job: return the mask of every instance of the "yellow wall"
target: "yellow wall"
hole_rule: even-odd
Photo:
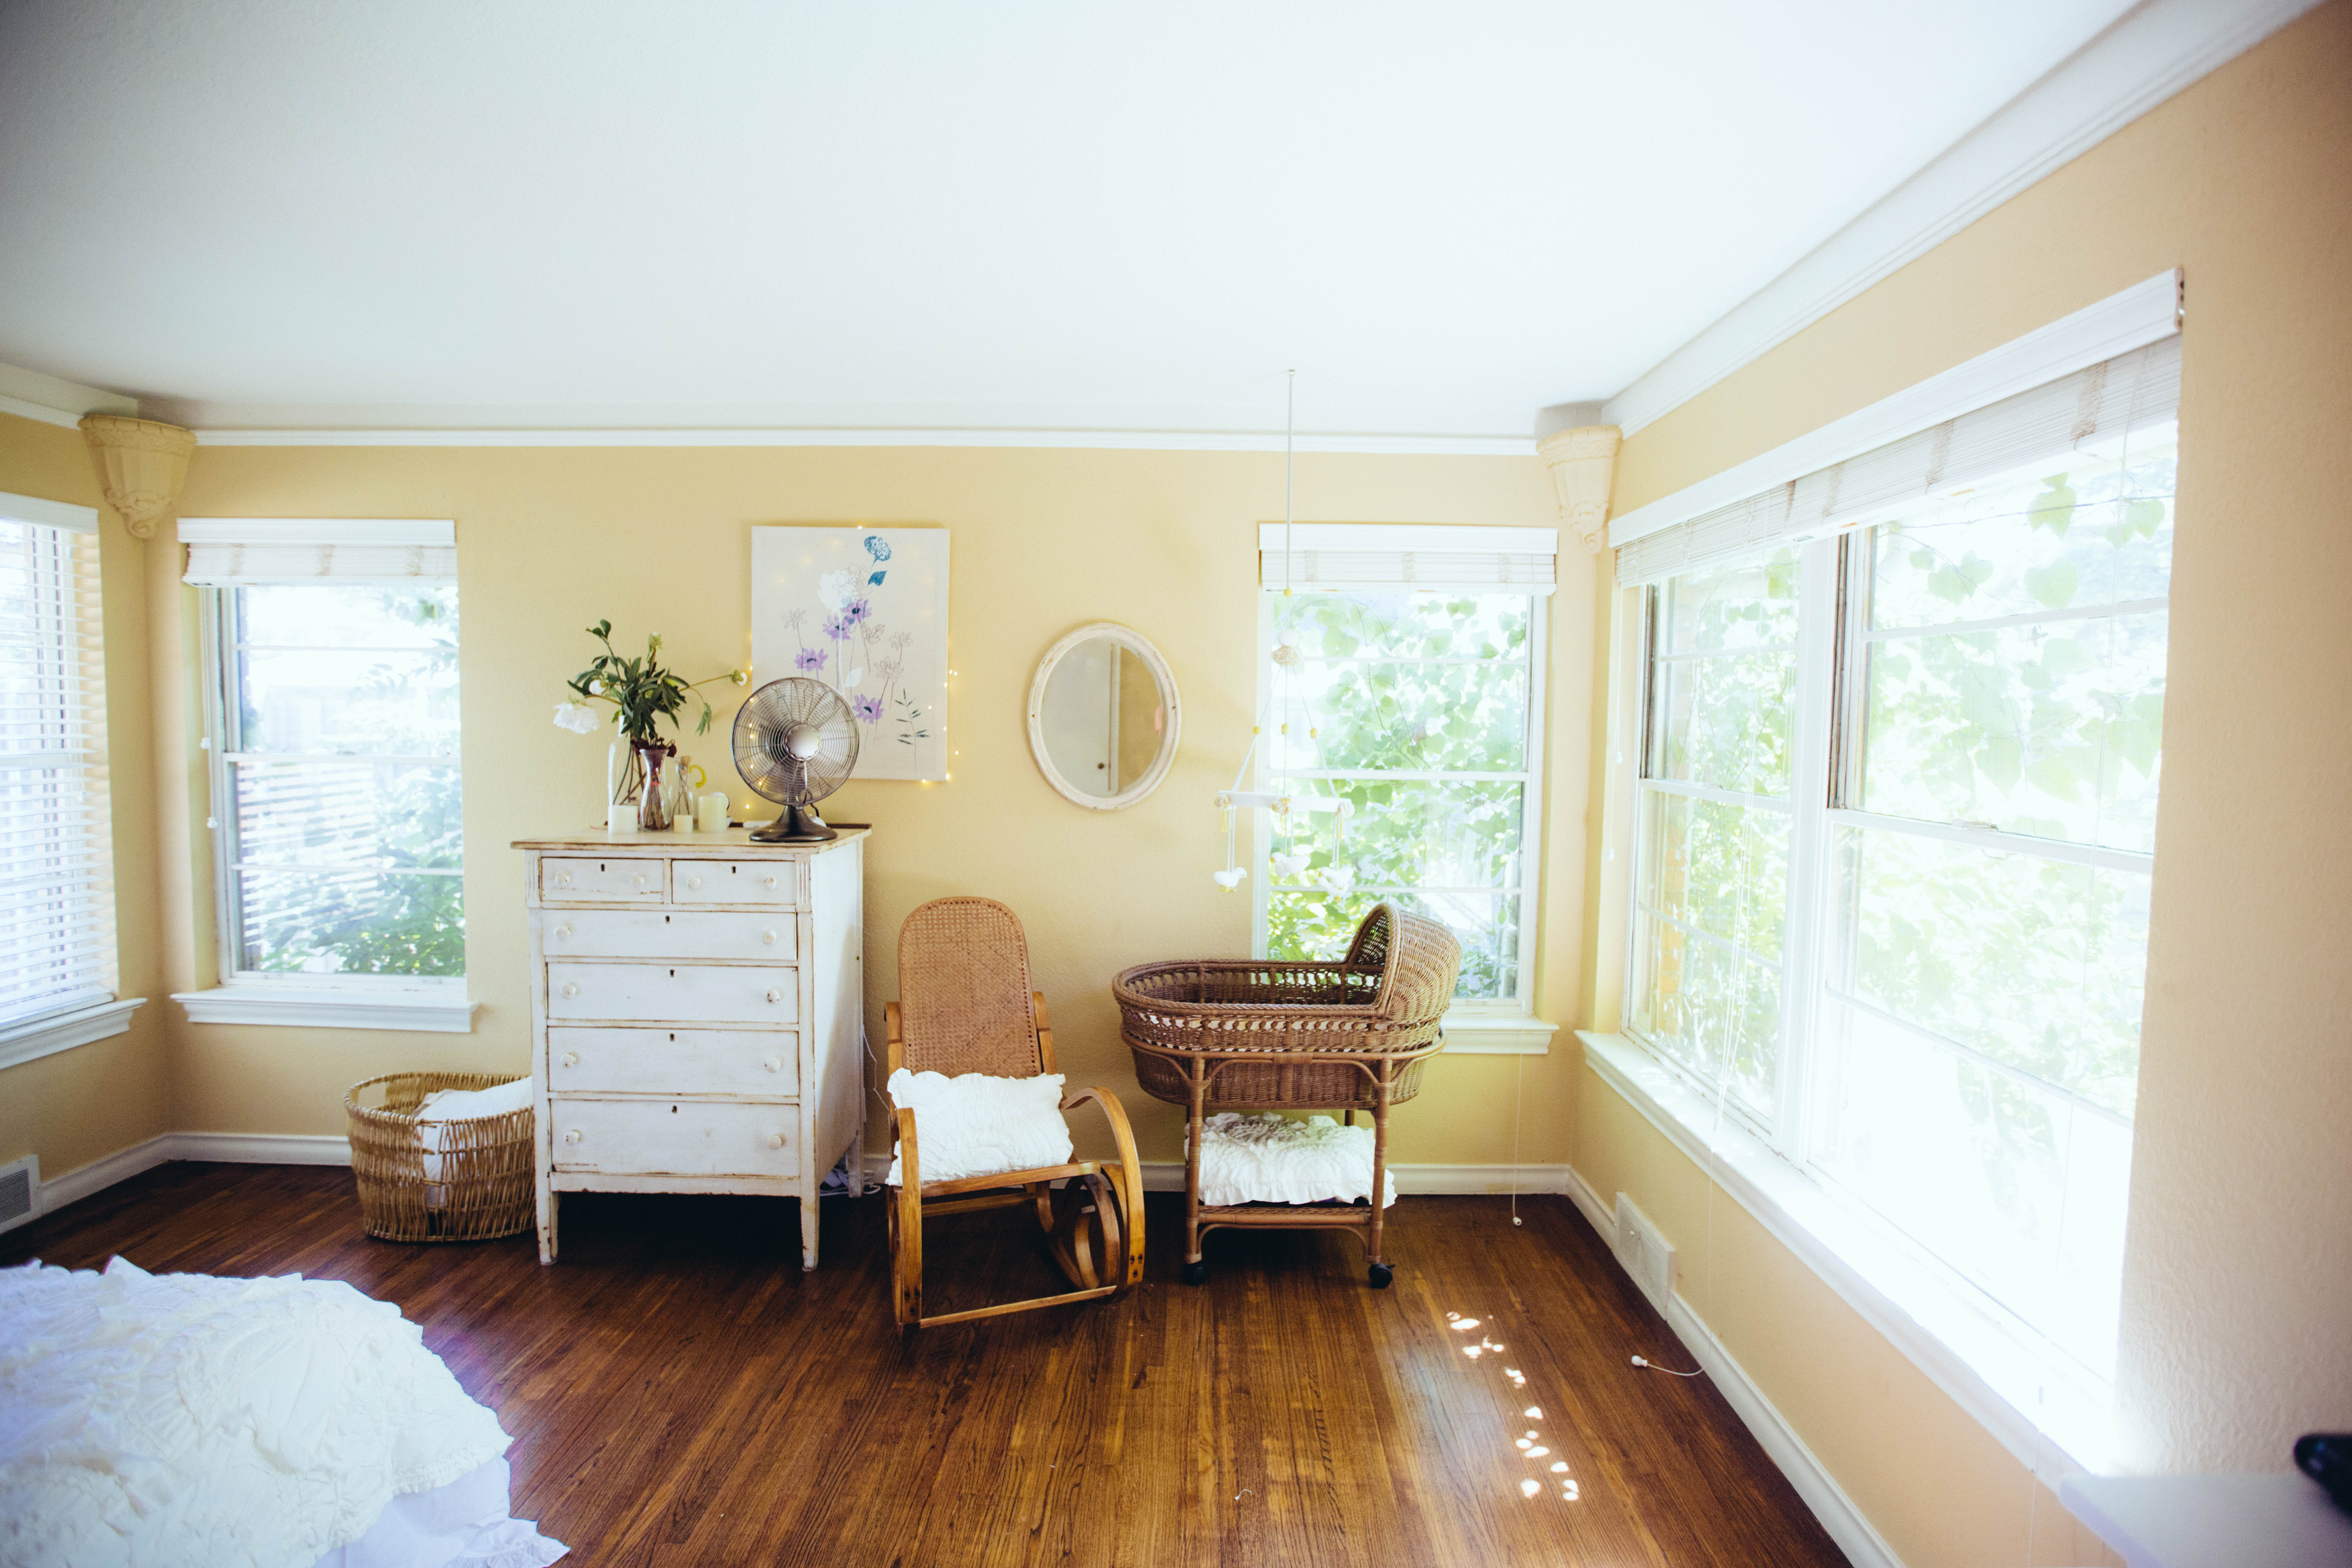
[[[2352,821],[2343,806],[2352,752],[2345,684],[2352,658],[2352,2],[2335,0],[2147,115],[1835,313],[1624,443],[1613,502],[1619,513],[1657,499],[2178,264],[2189,279],[2168,716],[2116,1394],[2132,1465],[2150,1471],[2284,1468],[2297,1432],[2352,1426]],[[1682,1246],[1699,1310],[1912,1567],[2021,1561],[2052,1561],[2051,1507],[2018,1466],[1590,1073],[1579,1079],[1574,1163],[1600,1193],[1630,1192]],[[1589,860],[1587,922],[1600,926],[1601,862]],[[1616,1023],[1605,980],[1590,1003],[1601,1027]]]
[[[416,516],[457,519],[460,577],[468,968],[481,1012],[470,1037],[177,1024],[172,1045],[174,1125],[193,1130],[340,1134],[344,1087],[374,1072],[436,1065],[528,1066],[527,943],[517,837],[579,828],[599,819],[605,740],[557,731],[551,710],[593,647],[581,628],[609,616],[620,638],[663,633],[666,658],[694,678],[748,659],[750,528],[763,523],[872,521],[940,524],[951,529],[950,782],[853,784],[826,805],[833,818],[876,824],[867,860],[869,1032],[880,1040],[879,1004],[894,994],[898,924],[921,900],[966,891],[1002,898],[1023,916],[1066,1071],[1119,1090],[1137,1118],[1148,1158],[1178,1158],[1177,1112],[1136,1092],[1107,985],[1117,969],[1154,957],[1246,955],[1249,900],[1211,883],[1224,849],[1213,793],[1229,784],[1248,737],[1255,690],[1255,528],[1281,496],[1278,455],[1061,450],[768,448],[202,448],[179,507],[184,516]],[[1171,662],[1185,708],[1181,754],[1162,787],[1138,808],[1105,815],[1064,802],[1039,775],[1026,746],[1025,698],[1036,658],[1059,635],[1095,618],[1125,622],[1153,640]],[[1309,455],[1298,459],[1298,493],[1312,513],[1356,520],[1554,525],[1555,507],[1535,459]],[[1578,998],[1591,558],[1565,556],[1551,730],[1562,818],[1540,1002],[1565,1023]],[[1397,1116],[1395,1152],[1405,1163],[1508,1163],[1515,1060],[1464,1057],[1439,1061],[1420,1100]],[[1564,1162],[1574,1053],[1527,1063],[1525,1159]],[[195,870],[186,907],[210,908],[195,804],[164,800],[165,860]],[[748,802],[724,759],[725,707],[712,735],[684,746]],[[194,973],[214,962],[201,930],[177,943]]]
[[[164,1053],[172,1005],[164,997],[159,946],[155,831],[152,809],[155,760],[146,615],[147,546],[131,538],[110,510],[101,510],[100,529],[120,994],[150,999],[133,1016],[127,1033],[0,1070],[0,1161],[36,1154],[45,1182],[171,1129]],[[79,431],[0,414],[0,490],[84,506],[103,507],[91,460]]]

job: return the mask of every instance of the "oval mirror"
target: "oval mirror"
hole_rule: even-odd
[[[1135,805],[1158,786],[1171,763],[1179,739],[1179,709],[1175,683],[1166,661],[1148,640],[1124,626],[1105,622],[1082,626],[1055,644],[1039,662],[1029,696],[1028,726],[1033,753],[1048,782],[1067,799],[1088,808],[1108,810]]]

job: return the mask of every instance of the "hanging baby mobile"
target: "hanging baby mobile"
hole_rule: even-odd
[[[1226,852],[1224,868],[1211,874],[1224,890],[1236,890],[1248,874],[1236,857],[1236,812],[1262,807],[1271,814],[1274,836],[1280,845],[1268,858],[1276,878],[1294,878],[1307,869],[1310,856],[1297,847],[1296,820],[1298,812],[1327,811],[1335,815],[1335,844],[1342,842],[1352,805],[1345,796],[1243,789],[1269,721],[1265,705],[1262,705],[1232,787],[1214,797],[1223,816]],[[1265,683],[1266,703],[1275,709],[1276,747],[1267,768],[1277,784],[1294,766],[1290,729],[1293,715],[1292,672],[1304,655],[1290,639],[1293,620],[1287,603],[1292,597],[1296,371],[1289,371],[1286,404],[1285,509],[1282,556],[1283,606],[1276,616],[1276,645],[1270,652],[1271,678]],[[1345,894],[1352,883],[1353,874],[1335,858],[1320,880],[1328,892]],[[1319,731],[1310,724],[1306,728],[1306,739],[1319,752]]]

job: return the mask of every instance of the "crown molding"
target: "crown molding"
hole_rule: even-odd
[[[2317,0],[2144,0],[1979,126],[1803,258],[1608,401],[1604,420],[1631,436],[1765,354],[2308,10]]]
[[[197,428],[201,447],[965,447],[1281,452],[1286,445],[1280,433],[1031,429],[843,428],[819,427],[477,429],[471,428]],[[1297,437],[1297,451],[1320,453],[1532,458],[1535,443],[1525,436],[1372,435],[1327,434]]]
[[[0,412],[68,428],[76,427],[82,416],[91,414],[134,416],[139,413],[138,400],[11,364],[0,363]]]

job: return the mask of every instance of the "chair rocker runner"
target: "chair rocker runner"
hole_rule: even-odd
[[[895,1317],[904,1331],[1122,1294],[1142,1279],[1144,1226],[1139,1166],[1128,1117],[1109,1089],[1087,1087],[1070,1091],[1059,1105],[1064,1112],[1094,1101],[1108,1121],[1118,1152],[1116,1163],[1089,1160],[926,1184],[921,1182],[915,1112],[905,1107],[891,1111],[902,1184],[887,1194]],[[1031,989],[1024,935],[1013,910],[990,899],[951,898],[926,903],[908,916],[898,941],[901,999],[886,1005],[887,1069],[1030,1078],[1058,1071],[1043,994]],[[922,1312],[923,1223],[927,1218],[984,1209],[1021,1206],[1033,1208],[1055,1261],[1075,1288],[1067,1292],[926,1317]]]

